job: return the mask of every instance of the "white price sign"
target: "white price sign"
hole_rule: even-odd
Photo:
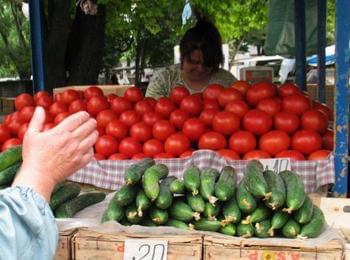
[[[274,171],[278,173],[283,171],[286,170],[291,170],[290,158],[276,158],[274,159],[261,159],[259,160],[262,164],[264,168],[264,170],[270,170]]]
[[[168,241],[162,240],[135,239],[126,239],[124,247],[124,260],[167,260],[167,251]]]

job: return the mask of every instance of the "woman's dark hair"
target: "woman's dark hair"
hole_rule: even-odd
[[[209,68],[213,68],[214,71],[218,70],[220,64],[222,64],[224,58],[222,50],[222,44],[221,37],[219,32],[212,22],[204,18],[200,18],[197,22],[195,26],[187,31],[181,40],[180,44],[181,64],[185,57],[189,57],[194,50],[199,50],[203,53],[204,65]]]

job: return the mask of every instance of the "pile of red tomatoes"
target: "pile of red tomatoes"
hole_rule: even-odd
[[[21,143],[29,122],[33,114],[35,106],[43,106],[46,110],[46,119],[43,131],[50,129],[69,115],[78,111],[84,110],[97,120],[99,137],[95,145],[95,157],[99,159],[122,160],[148,157],[157,158],[172,158],[189,156],[194,150],[205,149],[213,150],[230,159],[250,159],[288,157],[295,160],[316,159],[325,159],[333,148],[333,132],[327,127],[333,119],[333,113],[327,106],[314,101],[293,84],[287,83],[278,87],[270,83],[258,83],[251,85],[244,81],[236,81],[229,89],[216,84],[209,85],[202,93],[190,94],[187,89],[181,86],[174,87],[169,96],[156,99],[144,96],[138,87],[129,87],[122,97],[112,94],[105,96],[100,88],[91,86],[82,91],[67,89],[52,98],[46,91],[40,91],[33,96],[24,93],[17,96],[15,100],[16,111],[6,116],[0,127],[0,141],[3,150]]]

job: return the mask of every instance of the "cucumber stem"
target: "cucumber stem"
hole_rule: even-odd
[[[198,194],[198,189],[194,189],[192,192],[193,197],[194,196]]]
[[[271,227],[268,231],[269,236],[272,237],[274,236],[274,229]]]
[[[215,206],[215,204],[218,199],[214,196],[210,196],[208,200],[210,204],[213,204],[211,205]]]
[[[197,222],[200,218],[200,213],[196,212],[194,212],[193,215],[194,218]]]

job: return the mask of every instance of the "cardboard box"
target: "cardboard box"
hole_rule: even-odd
[[[317,247],[307,245],[302,241],[297,239],[291,243],[289,239],[281,239],[278,243],[274,243],[269,239],[256,239],[230,238],[211,236],[204,236],[203,249],[203,260],[228,260],[245,259],[249,260],[254,259],[284,259],[286,260],[301,259],[309,260],[314,259],[320,260],[339,259],[339,260],[343,259],[343,250],[342,243],[338,240],[333,240],[325,244],[318,245]]]
[[[59,239],[56,254],[54,257],[54,260],[71,260],[72,258],[72,252],[71,241],[73,236],[77,231],[77,229],[70,229],[72,230],[63,231],[59,232]]]
[[[75,235],[72,241],[73,249],[73,259],[77,260],[88,259],[123,259],[124,255],[124,243],[126,239],[140,239],[163,240],[168,241],[168,249],[167,260],[198,260],[202,259],[202,236],[197,234],[175,235],[171,235],[165,234],[161,235],[147,234],[131,234],[121,233],[113,234],[101,233],[84,229],[80,229]]]
[[[9,114],[15,111],[15,106],[14,101],[15,103],[15,98],[13,97],[2,97],[0,98],[1,108],[1,113],[7,115],[5,114]]]
[[[134,86],[132,85],[94,85],[97,87],[101,88],[104,94],[105,95],[112,94],[116,94],[121,97],[128,88]],[[53,89],[53,93],[54,95],[58,93],[62,92],[67,89],[73,89],[81,91],[83,91],[92,85],[82,85],[80,86],[68,86],[59,88],[55,88]]]
[[[334,95],[335,91],[335,85],[326,85],[325,88],[325,101],[326,105],[332,109],[334,109],[334,103],[335,105],[334,99],[335,99]],[[318,96],[319,88],[317,84],[307,84],[307,91],[314,100],[318,100]]]

